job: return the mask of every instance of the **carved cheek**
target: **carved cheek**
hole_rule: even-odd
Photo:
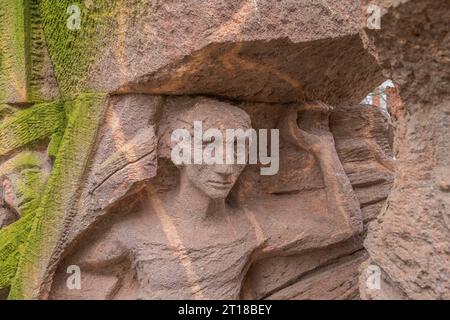
[[[190,169],[190,174],[191,180],[193,180],[201,184],[205,182],[203,181],[208,179],[206,178],[211,174],[210,169],[211,171],[210,166],[206,165],[190,165],[188,169],[189,171]]]
[[[233,171],[233,175],[232,175],[234,180],[237,180],[243,171],[245,169],[246,165],[234,165]]]

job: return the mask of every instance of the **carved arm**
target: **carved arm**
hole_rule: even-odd
[[[362,232],[362,222],[360,205],[349,180],[343,168],[337,153],[333,136],[329,128],[329,115],[332,108],[322,103],[305,104],[300,107],[289,108],[281,119],[280,126],[280,132],[282,137],[297,146],[313,154],[317,160],[322,173],[325,186],[328,206],[328,211],[332,213],[335,212],[349,225],[356,234]],[[299,113],[304,113],[308,115],[308,129],[300,129],[298,122],[299,118]]]

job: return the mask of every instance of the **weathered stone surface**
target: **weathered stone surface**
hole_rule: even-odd
[[[321,300],[340,300],[359,299],[359,294],[357,277],[359,265],[367,259],[366,252],[363,250],[343,258],[323,269],[317,272],[315,271],[308,274],[300,281],[268,297],[267,300],[302,300],[306,299]]]
[[[67,96],[73,96],[80,92],[93,90],[102,92],[168,94],[205,94],[253,101],[272,102],[290,102],[308,100],[320,100],[333,104],[358,104],[369,91],[384,80],[374,59],[365,51],[359,36],[360,18],[358,0],[335,1],[285,0],[275,2],[270,0],[208,1],[151,1],[129,0],[99,3],[89,6],[78,6],[84,16],[79,30],[67,30],[67,8],[73,3],[68,0],[44,0],[40,5],[44,18],[44,29],[49,37],[49,50],[54,62],[62,92]]]
[[[366,283],[366,272],[363,266],[360,286],[363,299],[450,299],[450,269],[449,232],[450,210],[449,177],[450,105],[449,96],[450,66],[450,35],[449,31],[450,11],[450,2],[443,0],[424,1],[378,1],[387,8],[381,18],[381,30],[366,30],[367,44],[383,67],[387,76],[392,78],[399,87],[399,93],[405,105],[393,111],[396,129],[395,134],[396,176],[393,189],[389,197],[385,208],[376,221],[371,225],[365,244],[371,259],[369,263],[381,268],[382,275],[381,290],[369,289]]]
[[[1,295],[9,293],[9,288],[15,275],[20,259],[20,252],[17,247],[25,248],[27,245],[27,239],[31,229],[31,223],[36,214],[40,199],[39,195],[45,184],[51,168],[50,162],[44,149],[32,152],[28,151],[24,151],[16,154],[6,161],[0,161],[0,265],[0,287],[3,288]]]
[[[76,100],[64,102],[68,115],[67,126],[56,151],[57,156],[48,179],[41,188],[41,192],[33,194],[38,202],[31,209],[33,214],[19,221],[8,228],[0,236],[5,238],[0,239],[2,254],[11,254],[8,250],[15,248],[11,243],[18,245],[24,244],[21,253],[23,258],[17,264],[15,273],[10,281],[11,289],[9,297],[14,299],[35,298],[46,281],[45,276],[55,250],[59,250],[58,243],[65,238],[65,227],[76,214],[76,208],[80,199],[79,191],[84,179],[93,152],[99,126],[102,121],[107,99],[102,94],[88,94],[79,96]],[[14,237],[21,237],[20,241]],[[17,255],[17,251],[12,252]]]
[[[286,288],[292,285],[302,283],[309,274],[315,273],[319,273],[334,267],[337,261],[353,254],[358,251],[362,250],[362,237],[356,237],[347,241],[322,249],[309,251],[301,255],[282,256],[270,257],[257,262],[250,268],[243,288],[242,297],[246,299],[263,299],[275,295],[275,297]],[[317,287],[324,287],[320,283],[316,283]],[[312,296],[305,296],[305,298],[313,299]],[[332,297],[326,297],[331,299],[340,297],[336,296]]]
[[[359,299],[394,299],[448,299],[450,290],[449,214],[450,112],[448,87],[450,76],[449,2],[442,0],[387,0],[369,1],[384,7],[380,30],[363,30],[360,1],[263,0],[213,1],[76,1],[82,17],[80,28],[69,28],[71,0],[0,1],[0,299],[108,299]],[[204,120],[205,128],[280,129],[280,170],[273,176],[260,175],[263,165],[175,165],[171,156],[173,130],[191,127],[195,120]],[[363,97],[386,78],[393,78],[403,102],[388,105],[395,132],[393,152],[389,117],[374,106],[358,105]],[[67,266],[78,265],[82,273],[82,290],[67,290]],[[368,288],[371,267],[379,268],[381,289]]]
[[[362,216],[350,215],[342,221],[339,201],[330,207],[325,206],[328,180],[321,180],[326,164],[283,140],[280,163],[285,164],[276,176],[260,177],[258,165],[250,165],[242,172],[228,198],[233,205],[225,210],[232,210],[228,224],[216,213],[204,221],[197,219],[198,211],[184,218],[170,208],[177,203],[178,191],[185,183],[170,159],[170,135],[172,130],[197,118],[220,123],[226,112],[241,114],[242,120],[234,119],[233,127],[244,120],[247,113],[253,127],[271,129],[284,125],[280,117],[293,107],[256,103],[238,103],[239,109],[225,102],[197,97],[164,97],[145,95],[125,95],[115,97],[110,101],[103,126],[99,133],[97,149],[77,211],[52,256],[51,268],[47,270],[48,285],[41,289],[42,296],[54,299],[87,298],[207,298],[262,298],[279,290],[313,269],[319,272],[326,270],[333,262],[361,249]],[[386,120],[378,109],[368,109],[370,116],[365,116],[367,107],[355,106],[332,112],[330,127],[336,138],[369,141],[378,136],[380,148],[387,141]],[[379,165],[365,177],[359,176],[355,183],[374,186],[373,196],[377,196],[389,176],[371,147],[373,143],[366,143],[367,151],[358,158],[361,165]],[[90,284],[81,291],[67,291],[65,284],[67,265],[76,264],[90,274],[84,279]],[[309,129],[314,127],[312,111],[305,111],[302,117]],[[170,247],[178,247],[187,252],[168,257]],[[103,275],[97,279],[105,290],[96,290],[97,270],[101,265]],[[197,203],[190,197],[184,205],[184,210],[197,207]],[[130,260],[122,255],[132,249],[137,260]],[[286,160],[299,157],[310,159],[296,164]],[[370,123],[368,132],[360,132],[362,123]],[[207,103],[200,113],[193,113],[197,105]],[[275,267],[272,280],[263,274]],[[128,249],[122,252],[114,243],[123,243]],[[359,121],[346,122],[347,117],[357,117]],[[343,298],[345,294],[336,292],[335,298]],[[347,210],[353,210],[351,205],[341,213],[348,216]],[[159,244],[146,246],[141,241]],[[234,231],[231,235],[226,230],[231,226]],[[251,289],[240,290],[243,284]],[[169,239],[169,248],[165,242],[165,236]],[[354,277],[348,279],[349,283],[356,281]],[[255,188],[255,178],[257,183],[262,188]],[[352,296],[357,293],[352,285]],[[331,203],[334,196],[328,195]],[[254,266],[250,261],[259,261]],[[315,185],[314,189],[304,188]]]
[[[330,126],[335,138],[337,150],[345,171],[356,193],[361,206],[362,216],[366,228],[368,222],[375,218],[383,205],[393,181],[393,172],[381,159],[387,159],[392,162],[387,133],[390,128],[386,117],[379,109],[369,106],[354,106],[337,110],[331,114]],[[243,293],[244,297],[253,299],[266,297],[286,286],[300,281],[304,275],[314,270],[318,272],[339,259],[362,249],[362,237],[356,237],[348,241],[319,250],[313,250],[301,255],[294,255],[286,257],[270,257],[256,263],[249,271],[247,281]],[[324,186],[316,182],[321,179],[312,174],[304,172],[301,180],[296,182],[296,187],[311,188],[319,188]],[[268,185],[270,193],[281,181],[284,192],[292,192],[293,187],[286,179],[279,181],[281,174]],[[266,106],[268,114],[264,114],[263,107],[259,105],[255,112],[262,119],[270,119],[269,112],[274,112]],[[326,296],[330,298],[342,298],[337,292],[335,296]],[[252,121],[259,126],[262,121]],[[354,155],[351,157],[345,156],[350,153]],[[380,147],[374,149],[374,144]],[[250,108],[245,107],[249,113]],[[365,190],[370,187],[370,192]],[[316,284],[320,286],[320,282]]]
[[[33,103],[58,99],[59,95],[53,68],[48,52],[43,32],[38,0],[19,0],[15,1],[3,0],[0,3],[0,104],[6,103],[22,105]]]

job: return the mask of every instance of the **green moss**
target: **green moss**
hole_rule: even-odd
[[[0,156],[1,160],[20,149],[22,153],[1,164],[0,176],[12,177],[15,192],[20,199],[21,220],[0,231],[0,288],[11,287],[10,299],[33,298],[36,286],[40,283],[63,231],[63,224],[76,213],[82,183],[105,108],[105,94],[78,94],[86,90],[89,72],[101,53],[99,49],[106,38],[113,40],[112,31],[117,29],[117,8],[125,9],[125,2],[94,1],[94,6],[88,10],[84,6],[84,0],[0,0]],[[46,99],[44,87],[49,76],[47,46],[56,70],[58,83],[65,98],[71,101],[42,103]],[[35,142],[42,142],[49,138],[48,155],[56,160],[48,181],[44,181],[43,165],[33,152],[22,151],[32,147]],[[82,10],[82,24],[80,30],[70,30],[67,26],[67,8],[76,3]],[[11,107],[11,103],[26,103],[34,106],[24,109],[20,106]]]
[[[1,166],[0,177],[14,173],[18,178],[14,185],[17,196],[21,198],[22,203],[20,207],[22,218],[12,225],[0,231],[0,288],[13,285],[11,292],[11,298],[28,297],[29,290],[27,295],[23,295],[25,284],[32,284],[34,271],[39,270],[45,257],[46,249],[59,238],[55,227],[64,220],[64,215],[72,212],[78,188],[83,176],[103,113],[105,94],[83,94],[76,100],[63,103],[50,103],[38,105],[30,109],[21,111],[9,118],[0,127],[0,150],[5,151],[51,135],[52,139],[49,148],[49,153],[55,155],[56,160],[48,182],[44,190],[44,176],[42,170],[43,165],[32,152],[23,152]],[[20,265],[21,273],[16,273]]]
[[[0,0],[0,102],[26,102],[27,96],[27,59],[25,22],[26,6],[26,0]]]
[[[23,170],[20,175],[20,180],[15,183],[17,197],[21,199],[21,203],[19,209],[22,213],[22,217],[27,215],[31,209],[36,208],[38,198],[37,196],[40,192],[43,185],[42,181],[44,180],[44,174],[41,168],[37,169],[30,169]]]
[[[152,5],[145,1],[139,0],[106,1],[102,0],[86,1],[82,0],[40,0],[40,10],[44,32],[51,59],[54,65],[61,94],[64,99],[72,99],[80,93],[99,89],[91,84],[91,78],[98,70],[98,63],[102,63],[106,57],[114,59],[121,55],[124,48],[117,44],[124,40],[125,32],[123,27],[129,24],[133,25],[141,17],[148,16],[148,11],[152,10]],[[68,7],[75,5],[80,9],[81,17],[80,29],[68,29],[67,24],[72,14],[68,13]],[[117,48],[118,52],[111,52],[111,48]],[[84,6],[87,3],[92,3],[88,7]]]
[[[52,84],[48,84],[48,78],[51,77],[52,69],[47,51],[39,8],[39,0],[0,0],[0,102],[17,103],[37,103],[49,100],[57,96],[56,88],[51,88]]]
[[[99,94],[83,94],[75,100],[65,103],[68,124],[61,142],[54,166],[48,181],[39,206],[35,212],[31,230],[24,246],[17,272],[12,284],[10,299],[29,299],[35,297],[35,289],[42,280],[50,262],[53,253],[64,230],[64,226],[76,213],[80,193],[80,189],[96,139],[98,127],[102,120],[105,108],[105,95]]]
[[[34,218],[32,210],[30,214],[4,229],[0,233],[0,288],[5,288],[10,286],[13,279],[15,277],[19,261],[31,229],[33,218]]]
[[[38,203],[40,193],[44,183],[44,169],[45,165],[44,160],[37,157],[35,153],[31,152],[23,152],[5,163],[0,171],[0,177],[7,176],[12,180],[16,194],[16,198],[20,200],[19,207],[22,217],[28,215],[30,211],[36,208]]]
[[[60,96],[57,88],[52,87],[57,85],[53,83],[48,84],[49,78],[54,78],[53,69],[48,54],[44,33],[42,25],[42,21],[39,4],[41,0],[26,0],[25,12],[26,22],[25,26],[26,34],[26,46],[27,52],[26,56],[27,60],[27,75],[28,101],[34,103],[46,101]]]
[[[65,121],[65,117],[63,104],[59,102],[52,103],[46,103],[37,105],[31,108],[20,111],[7,119],[0,125],[0,156],[5,155],[16,149],[23,147],[35,141],[46,138],[64,127]]]
[[[12,174],[19,174],[20,179],[15,186],[16,193],[22,200],[19,208],[22,216],[20,220],[12,225],[0,231],[0,288],[9,287],[17,269],[18,264],[21,252],[31,229],[31,223],[40,202],[40,192],[44,185],[44,176],[42,169],[44,165],[42,160],[36,157],[34,153],[30,152],[25,152],[8,161],[2,165],[0,172],[0,177]]]
[[[0,104],[0,121],[4,120],[5,118],[10,116],[14,114],[16,110],[15,108],[9,105],[5,104]]]
[[[117,23],[116,19],[117,7],[123,6],[123,1],[93,1],[94,4],[88,8],[84,6],[85,1],[79,0],[42,0],[40,3],[40,10],[42,17],[45,35],[47,40],[50,56],[55,67],[60,90],[64,98],[68,99],[72,99],[79,93],[89,90],[87,83],[89,79],[90,71],[95,62],[100,61],[101,49],[106,39],[111,39],[117,28]],[[72,29],[68,28],[68,22],[72,14],[68,13],[68,8],[74,5],[80,9],[81,14],[80,18],[81,20],[80,29]]]
[[[49,142],[48,149],[48,155],[51,159],[55,159],[58,153],[59,149],[63,136],[64,132],[62,130],[55,132],[51,137],[50,144]]]

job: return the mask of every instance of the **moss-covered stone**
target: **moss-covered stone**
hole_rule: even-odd
[[[91,93],[81,93],[90,67],[98,56],[96,44],[112,29],[109,21],[114,21],[115,2],[94,1],[88,10],[84,5],[85,1],[47,0],[0,0],[0,161],[0,176],[13,180],[14,190],[20,200],[20,220],[0,231],[0,289],[11,287],[10,298],[34,298],[36,287],[45,271],[51,255],[60,236],[63,221],[75,213],[79,190],[105,107],[105,94]],[[47,182],[41,157],[32,151],[35,142],[39,142],[39,149],[48,140],[47,153],[55,162]],[[67,10],[70,5],[78,5],[82,11],[82,29],[72,30],[66,26],[69,15]],[[59,85],[67,101],[59,101]],[[54,78],[53,65],[58,73],[58,84]],[[14,158],[6,159],[20,151]],[[51,50],[49,57],[48,46]]]
[[[38,158],[34,152],[24,152],[3,164],[0,168],[0,177],[15,175],[19,178],[15,183],[15,189],[17,196],[21,198],[21,201],[19,209],[21,213],[21,220],[0,231],[0,288],[9,287],[16,271],[22,249],[26,242],[36,210],[40,202],[40,194],[45,182],[45,175],[43,171],[44,164],[42,159]]]
[[[0,121],[4,120],[5,119],[15,113],[15,111],[18,111],[15,108],[9,105],[5,104],[0,104]]]
[[[79,0],[42,0],[40,3],[40,10],[42,17],[44,29],[51,58],[55,67],[60,90],[64,98],[74,98],[78,93],[89,90],[87,87],[87,82],[91,73],[89,71],[95,62],[99,62],[99,48],[106,39],[110,39],[115,30],[117,7],[123,6],[123,1],[92,1],[88,2]],[[80,23],[80,29],[67,27],[78,12],[68,10],[72,6],[79,9],[81,22]],[[86,8],[85,3],[92,3],[90,6]]]
[[[15,277],[19,261],[31,229],[32,223],[34,216],[32,212],[31,214],[21,219],[17,222],[0,231],[0,288],[6,288],[10,286],[13,278]]]
[[[25,146],[33,142],[49,137],[54,133],[60,130],[64,127],[65,123],[64,105],[60,102],[54,102],[52,103],[45,103],[36,105],[31,108],[19,111],[4,121],[0,125],[0,157],[6,155],[14,150]]]
[[[27,54],[25,22],[26,6],[26,0],[0,0],[0,102],[23,103],[27,101]]]
[[[57,156],[59,149],[64,133],[64,131],[63,130],[59,130],[53,134],[49,143],[47,151],[48,155],[51,159],[55,159]]]
[[[48,54],[41,22],[41,18],[39,10],[39,0],[0,0],[0,103],[14,103],[18,104],[31,103],[35,103],[57,99],[59,95],[54,78],[53,69]]]
[[[30,299],[35,297],[39,290],[39,286],[49,265],[52,255],[56,249],[64,229],[63,225],[76,213],[80,193],[80,189],[96,138],[98,127],[102,120],[106,105],[104,94],[82,94],[76,100],[65,103],[67,114],[67,126],[57,154],[54,166],[41,199],[39,206],[35,211],[28,237],[23,248],[17,247],[21,258],[11,287],[10,299]]]
[[[42,25],[42,21],[39,4],[40,0],[27,0],[26,13],[27,20],[25,25],[27,38],[26,45],[28,51],[27,58],[27,75],[28,101],[36,103],[46,101],[55,100],[59,98],[59,93],[52,64],[48,52]]]

